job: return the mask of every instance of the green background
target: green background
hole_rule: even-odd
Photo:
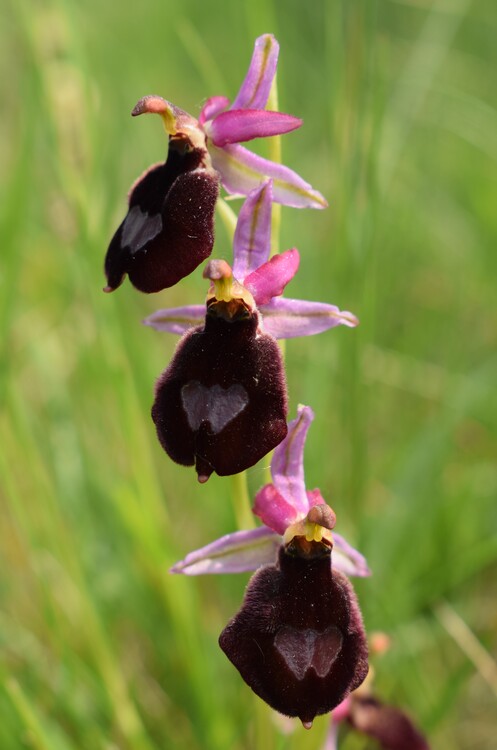
[[[124,213],[128,186],[150,164],[164,158],[167,145],[158,118],[131,119],[128,114],[141,95],[158,93],[195,115],[207,95],[235,95],[247,69],[255,36],[271,30],[280,41],[279,85],[280,109],[304,118],[304,127],[283,139],[283,159],[330,199],[328,211],[282,210],[281,248],[299,247],[302,267],[287,291],[292,296],[332,302],[359,315],[362,324],[355,330],[339,329],[286,345],[291,416],[299,402],[311,405],[316,415],[305,450],[307,486],[319,488],[338,514],[338,529],[366,555],[375,575],[356,584],[368,630],[387,632],[393,643],[388,653],[375,661],[375,693],[411,712],[438,750],[494,750],[497,732],[496,601],[497,543],[496,262],[497,226],[495,71],[496,14],[494,0],[348,0],[217,2],[153,0],[119,4],[105,0],[1,0],[0,253],[0,748],[67,750],[225,750],[320,749],[327,719],[317,719],[312,732],[279,720],[251,693],[217,647],[217,635],[239,606],[248,575],[188,579],[168,574],[168,567],[190,550],[236,528],[229,480],[213,476],[206,486],[197,485],[193,470],[173,465],[158,445],[149,413],[155,380],[169,360],[177,339],[141,326],[140,321],[158,307],[202,301],[206,290],[200,271],[161,295],[142,296],[127,282],[113,295],[102,295],[104,250]],[[219,221],[214,257],[231,258],[230,242]],[[348,735],[340,746],[348,750],[372,747],[363,737]],[[249,471],[251,493],[263,483],[265,462]]]

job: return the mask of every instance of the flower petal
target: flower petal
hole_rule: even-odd
[[[281,254],[275,255],[268,261],[254,271],[245,278],[244,285],[252,294],[257,304],[262,305],[269,303],[273,297],[281,295],[285,287],[294,276],[298,270],[300,259],[299,252],[295,249],[291,249]]]
[[[283,339],[316,334],[340,325],[351,327],[356,327],[360,321],[350,312],[341,310],[336,306],[325,303],[293,299],[277,298],[264,305],[261,309],[263,316],[264,328],[276,338]]]
[[[219,114],[229,106],[230,101],[227,97],[221,96],[214,96],[207,99],[201,110],[199,118],[199,124],[203,126],[205,122],[212,119]]]
[[[154,328],[157,330],[181,335],[192,327],[199,325],[204,321],[206,309],[204,305],[188,305],[186,306],[173,308],[161,309],[153,313],[144,320],[143,324]]]
[[[171,569],[171,573],[182,573],[188,575],[235,573],[257,570],[260,566],[275,562],[281,541],[279,536],[265,526],[247,531],[239,531],[226,535],[203,547],[190,553],[181,561],[175,564]]]
[[[208,136],[216,146],[221,147],[229,144],[248,141],[257,138],[284,134],[293,131],[302,125],[302,120],[291,115],[273,111],[249,109],[232,109],[218,115],[212,120],[205,123],[204,130]]]
[[[285,205],[298,208],[314,208],[319,209],[326,208],[328,204],[322,195],[289,168],[258,156],[238,144],[228,144],[221,149],[209,142],[208,147],[214,168],[220,173],[223,186],[229,193],[239,195],[247,195],[265,179],[269,177],[273,179],[273,201]]]
[[[340,534],[333,532],[333,538],[332,567],[349,576],[368,577],[371,575],[371,571],[367,564],[365,557],[349,544]]]
[[[279,49],[279,45],[272,34],[265,34],[256,39],[253,54],[246,77],[233,103],[232,108],[265,108],[273,79],[276,71]]]
[[[288,432],[286,438],[275,448],[271,464],[271,472],[274,486],[287,502],[295,508],[296,516],[303,519],[307,514],[310,507],[305,487],[303,459],[304,447],[308,429],[314,417],[311,407],[299,405],[296,418],[288,424]]]
[[[287,528],[296,520],[297,513],[293,505],[285,500],[285,499],[272,484],[267,484],[256,494],[255,498],[253,511],[263,522],[267,526],[282,536]]]
[[[250,193],[241,208],[238,217],[233,243],[234,253],[233,276],[241,282],[252,272],[268,260],[270,251],[272,194],[272,181],[268,180]]]

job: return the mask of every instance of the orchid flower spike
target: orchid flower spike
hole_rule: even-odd
[[[169,141],[166,163],[154,165],[135,183],[130,192],[128,213],[110,243],[105,260],[106,291],[114,291],[121,283],[127,273],[134,286],[144,292],[156,292],[171,286],[190,273],[211,254],[214,240],[214,213],[220,182],[228,192],[237,195],[246,195],[268,177],[274,180],[273,201],[296,207],[324,208],[327,204],[324,198],[292,170],[251,153],[238,144],[256,138],[287,133],[301,126],[301,120],[290,115],[265,110],[276,68],[279,46],[272,35],[266,34],[257,39],[247,75],[232,105],[226,97],[218,96],[208,99],[201,112],[198,120],[158,95],[142,97],[132,112],[133,116],[151,112],[161,116]]]
[[[273,181],[267,180],[249,194],[239,213],[234,239],[233,276],[250,291],[257,305],[263,320],[264,330],[278,339],[317,334],[340,325],[355,327],[359,322],[351,312],[339,310],[336,306],[326,303],[286,298],[281,296],[286,286],[296,273],[300,262],[299,252],[294,248],[270,258],[271,228],[271,206],[273,198]],[[204,305],[189,305],[180,307],[157,310],[143,322],[159,330],[181,335],[192,326],[200,324],[205,313]]]
[[[280,350],[274,338],[260,329],[258,312],[251,294],[233,278],[230,266],[224,261],[211,260],[203,274],[212,282],[207,298],[205,324],[187,332],[179,343],[172,361],[157,383],[152,415],[162,447],[174,461],[184,465],[195,465],[199,481],[204,483],[214,471],[221,475],[235,474],[253,465],[283,440],[286,434],[287,394]]]

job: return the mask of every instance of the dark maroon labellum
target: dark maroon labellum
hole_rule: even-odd
[[[222,475],[235,474],[253,465],[283,440],[287,432],[287,397],[280,351],[275,340],[258,329],[258,312],[249,310],[241,300],[232,300],[226,303],[216,302],[208,308],[205,326],[188,332],[179,343],[172,362],[158,381],[152,415],[160,442],[167,453],[176,462],[185,465],[195,464],[199,481],[206,481],[212,472]]]
[[[278,564],[264,567],[253,576],[248,586],[242,608],[224,630],[219,639],[220,646],[254,692],[276,710],[288,716],[298,716],[307,728],[316,716],[330,711],[363,682],[368,672],[367,644],[359,608],[352,586],[345,576],[331,569],[330,550],[325,545],[314,543],[315,553],[303,557],[292,545],[280,549]]]
[[[133,286],[141,291],[151,293],[170,287],[189,274],[211,254],[214,240],[214,213],[219,187],[218,175],[214,170],[203,168],[204,151],[199,148],[192,148],[187,139],[170,139],[167,162],[152,167],[136,183],[130,192],[128,213],[110,243],[105,260],[105,269],[108,285],[105,291],[114,291],[121,283],[127,273]]]

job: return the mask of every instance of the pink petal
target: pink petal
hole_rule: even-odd
[[[272,181],[268,180],[257,188],[250,192],[240,210],[236,227],[233,246],[234,252],[233,274],[236,279],[242,281],[253,271],[267,261],[270,253],[271,225],[272,191]]]
[[[307,515],[310,507],[305,487],[303,459],[304,447],[308,429],[314,417],[311,407],[299,405],[297,417],[289,423],[287,437],[275,448],[271,464],[271,470],[274,486],[287,502],[295,509],[296,517],[303,518]]]
[[[204,321],[206,312],[205,305],[190,305],[186,306],[158,310],[144,320],[143,324],[154,328],[157,330],[181,335],[192,327],[199,325]]]
[[[268,99],[272,82],[276,71],[279,49],[278,43],[272,34],[265,34],[256,39],[253,54],[246,77],[233,103],[232,108],[265,108]]]
[[[345,721],[349,715],[351,699],[349,695],[333,710],[332,715],[332,719],[333,723],[339,723]]]
[[[284,134],[293,131],[302,125],[302,120],[287,114],[272,111],[249,109],[232,109],[218,115],[204,125],[205,132],[216,146],[221,147],[229,144],[248,141],[260,137],[267,137]]]
[[[255,300],[258,305],[265,305],[270,302],[272,298],[281,295],[286,285],[294,276],[298,270],[300,259],[299,252],[295,249],[291,249],[281,254],[275,255],[268,261],[254,271],[245,278],[244,285],[252,294]]]
[[[206,100],[201,110],[199,118],[199,124],[203,126],[205,122],[209,121],[219,114],[229,106],[230,101],[227,97],[221,96],[213,96]]]
[[[254,514],[261,518],[264,524],[279,534],[283,535],[288,526],[292,524],[296,519],[296,511],[293,505],[286,500],[278,491],[273,484],[266,484],[256,495],[253,510]]]
[[[171,573],[182,573],[188,575],[217,574],[224,573],[237,573],[255,570],[263,565],[275,562],[281,541],[280,537],[265,526],[247,531],[239,531],[226,535],[207,545],[190,553],[181,561],[175,564],[171,569]]]
[[[277,338],[283,339],[316,334],[342,324],[348,327],[356,327],[360,321],[349,311],[340,311],[338,307],[325,303],[291,299],[279,298],[272,300],[261,308],[265,330]]]
[[[229,144],[220,149],[209,141],[208,146],[214,168],[220,173],[223,186],[229,193],[239,195],[247,195],[263,181],[269,177],[273,179],[273,202],[299,208],[309,207],[319,209],[325,208],[328,204],[321,194],[315,190],[296,173],[284,166],[263,158],[251,152],[238,144]]]
[[[348,576],[367,577],[371,576],[371,571],[364,556],[348,543],[340,534],[333,532],[333,538],[332,567],[338,570]]]

